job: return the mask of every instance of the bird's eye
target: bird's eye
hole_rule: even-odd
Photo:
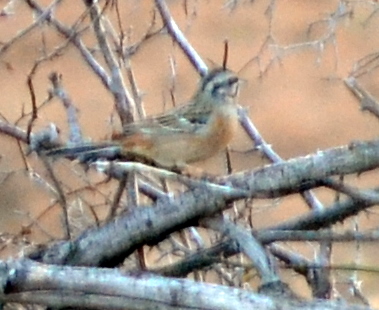
[[[212,93],[214,95],[221,95],[234,96],[236,93],[236,86],[238,82],[239,81],[237,77],[233,76],[223,81],[216,83],[213,84]]]

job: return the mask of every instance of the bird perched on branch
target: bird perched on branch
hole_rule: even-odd
[[[158,116],[148,118],[126,125],[122,132],[113,135],[111,140],[92,143],[83,143],[72,146],[56,148],[45,151],[46,156],[60,156],[73,159],[78,158],[82,161],[91,161],[101,158],[117,158],[134,161],[139,161],[167,168],[181,168],[187,164],[207,159],[224,149],[233,137],[238,123],[237,107],[234,101],[238,91],[239,79],[234,73],[224,68],[218,68],[212,70],[202,78],[195,94],[187,104],[178,107]]]

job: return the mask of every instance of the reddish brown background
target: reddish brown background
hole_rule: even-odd
[[[303,1],[287,0],[272,2],[262,1],[242,1],[233,12],[225,7],[225,1],[187,1],[187,16],[182,1],[168,1],[174,17],[195,49],[209,63],[221,64],[223,55],[223,41],[228,38],[230,49],[228,64],[235,72],[244,67],[239,75],[246,81],[241,89],[240,103],[248,109],[251,117],[263,136],[282,157],[290,158],[345,144],[355,140],[376,139],[379,128],[377,119],[361,111],[358,103],[344,85],[343,81],[360,58],[379,50],[378,32],[379,18],[376,14],[367,20],[373,10],[372,3],[363,1],[348,7],[353,13],[336,20],[335,26],[328,22],[340,3],[334,0]],[[62,74],[65,87],[79,109],[80,121],[85,136],[96,140],[107,136],[119,123],[110,124],[113,107],[112,98],[100,82],[90,71],[75,48],[70,47],[62,56],[41,66],[34,80],[38,103],[44,100],[50,87],[47,76],[52,70]],[[175,97],[178,103],[187,100],[195,89],[198,76],[180,50],[167,35],[162,34],[147,42],[130,61],[148,114],[155,114],[163,110],[163,102],[170,102],[170,57],[176,61]],[[0,232],[19,232],[22,224],[30,223],[29,215],[34,218],[52,199],[45,187],[34,179],[26,172],[15,140],[1,135],[0,140],[1,159],[0,174],[5,179],[0,185]],[[11,122],[17,121],[23,110],[30,111],[30,98],[25,79],[35,60],[42,56],[42,38],[46,41],[48,51],[62,43],[62,38],[46,25],[42,25],[0,55],[0,114]],[[293,196],[276,202],[258,201],[254,204],[256,211],[253,220],[257,229],[300,214],[308,210],[298,197]],[[125,28],[130,28],[131,43],[136,43],[149,26],[152,15],[152,1],[131,1],[121,9],[122,22]],[[6,42],[32,22],[32,14],[20,0],[13,9],[14,14],[0,17],[0,42]],[[362,246],[358,253],[353,245],[339,245],[334,253],[335,262],[346,264],[352,262],[377,267],[377,243]],[[40,111],[36,129],[52,122],[61,128],[63,140],[68,137],[64,109],[56,100]],[[265,163],[258,153],[234,152],[233,163],[236,170],[252,169]],[[55,14],[67,24],[74,22],[84,9],[80,1],[65,1]],[[379,305],[377,291],[379,287],[377,273],[358,273],[363,283],[364,294],[375,305]],[[41,225],[55,237],[61,236],[56,224],[58,210],[53,210],[41,220]],[[376,70],[359,78],[359,82],[375,96],[379,96]],[[364,187],[376,185],[377,171],[351,178],[351,184]],[[379,220],[374,208],[372,213],[359,216],[356,221],[362,228],[377,227]],[[246,151],[253,146],[242,132],[232,143],[233,150]],[[222,164],[222,158],[215,158],[205,165],[207,170],[217,172]],[[256,62],[246,63],[259,54],[262,47],[261,67],[265,69],[272,58],[276,59],[264,74]],[[329,191],[317,190],[326,206],[335,198]],[[300,44],[317,40],[330,33],[335,35],[320,48],[320,44]],[[62,161],[57,168],[64,178],[72,164]],[[43,173],[34,154],[28,158],[37,173]],[[340,272],[337,278],[345,282],[353,272]],[[308,245],[301,250],[312,257],[314,248]],[[92,35],[84,34],[85,41],[91,45],[95,44]],[[270,24],[273,41],[261,47],[268,38]],[[276,54],[274,45],[280,47],[293,46]],[[309,37],[306,32],[311,23],[316,23]],[[292,279],[301,292],[302,280]],[[347,286],[340,285],[341,293],[347,293]],[[78,180],[70,175],[73,188]],[[43,241],[47,235],[36,233]],[[26,120],[19,124],[25,128]],[[3,7],[8,1],[0,1]]]

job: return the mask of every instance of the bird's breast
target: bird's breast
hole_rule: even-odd
[[[178,131],[174,131],[170,134],[150,133],[152,134],[141,133],[132,135],[120,141],[123,145],[125,152],[139,155],[152,160],[164,166],[179,166],[185,164],[204,160],[211,157],[226,147],[234,135],[238,122],[236,107],[224,105],[214,110],[209,117],[208,121],[197,130],[190,132]]]

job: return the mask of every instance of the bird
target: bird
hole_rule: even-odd
[[[236,99],[240,80],[236,74],[226,68],[220,67],[211,70],[202,77],[195,93],[188,103],[174,108],[162,114],[126,124],[121,132],[113,134],[110,140],[81,143],[71,146],[53,148],[44,152],[45,156],[62,157],[72,159],[76,158],[83,162],[93,161],[102,158],[116,158],[122,160],[141,162],[160,167],[171,169],[181,169],[189,164],[205,160],[212,157],[226,148],[233,137],[238,125],[238,117]]]

